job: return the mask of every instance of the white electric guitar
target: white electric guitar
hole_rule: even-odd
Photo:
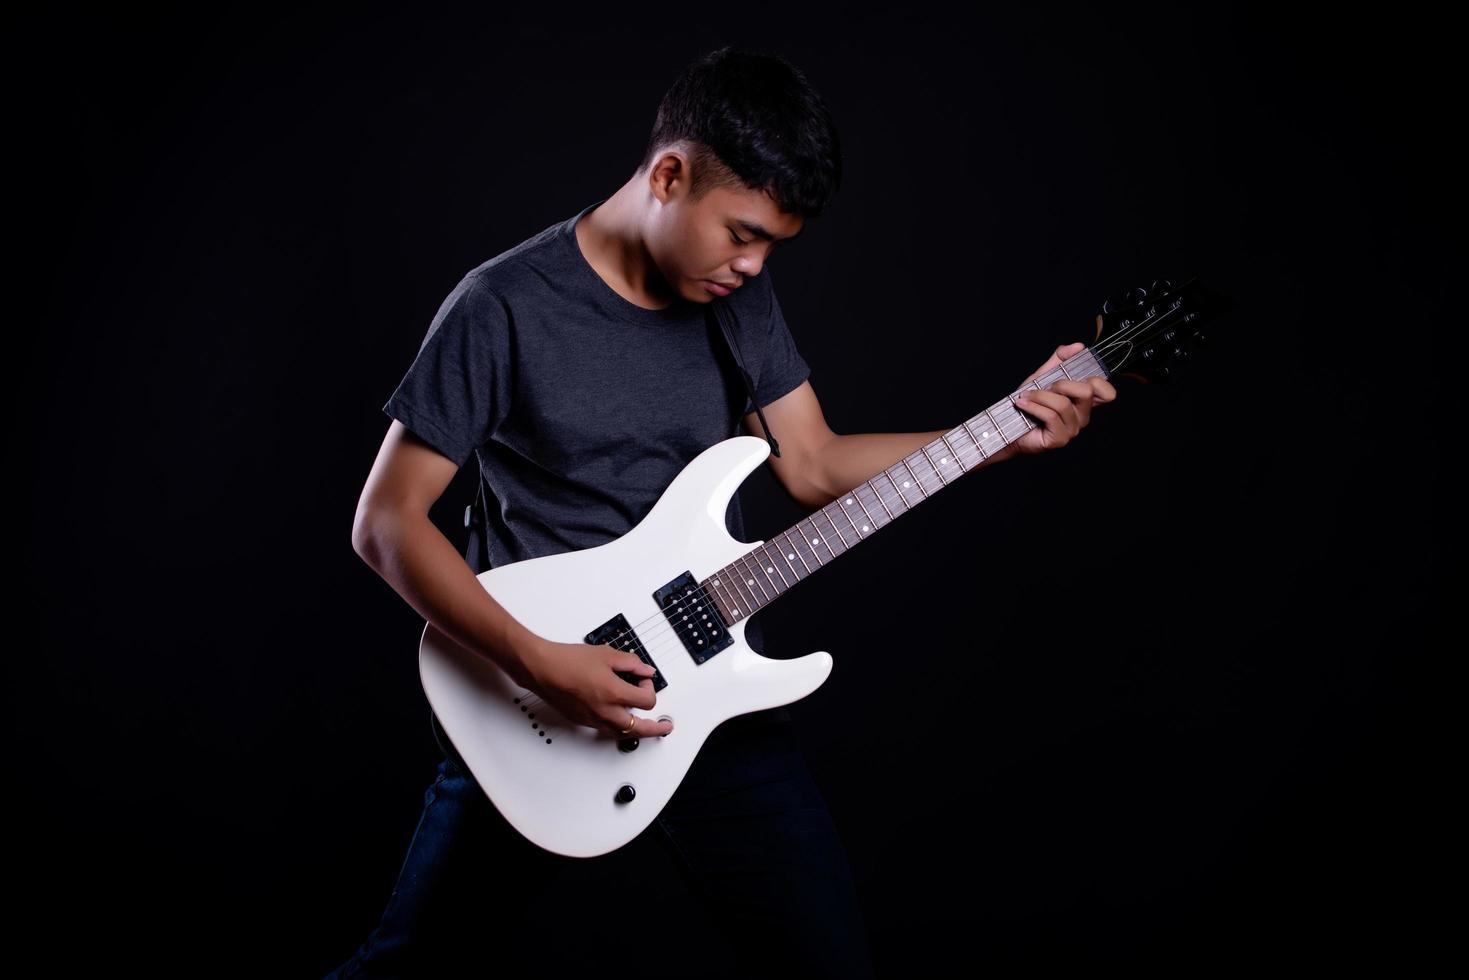
[[[951,483],[1037,425],[1012,403],[1016,391],[765,542],[734,541],[724,523],[730,497],[771,451],[765,439],[739,435],[711,446],[687,464],[640,523],[617,540],[592,548],[516,562],[480,573],[477,580],[513,617],[535,634],[560,642],[604,643],[634,653],[657,670],[652,678],[657,703],[647,716],[674,721],[673,732],[655,738],[615,737],[569,721],[487,658],[469,651],[427,623],[420,646],[420,673],[427,700],[470,772],[508,822],[533,843],[563,856],[590,857],[610,852],[632,840],[662,812],[714,727],[738,715],[788,704],[809,694],[828,678],[833,660],[825,650],[786,660],[765,658],[743,642],[748,619],[779,596]],[[1190,279],[1178,288],[1163,280],[1103,306],[1095,343],[1020,390],[1043,388],[1062,378],[1111,377],[1122,369],[1141,380],[1166,380],[1188,337],[1198,342],[1201,311],[1223,309],[1225,302]],[[640,677],[617,672],[635,685]]]

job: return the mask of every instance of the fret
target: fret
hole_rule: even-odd
[[[978,440],[974,438],[974,429],[970,429],[970,420],[966,419],[959,424],[959,430],[970,438],[970,450],[978,454],[978,460],[981,464],[987,458],[983,448]]]
[[[841,507],[842,512],[852,525],[854,532],[858,535],[858,540],[862,539],[863,531],[859,529],[858,525],[849,512],[847,508],[854,505],[861,508],[861,504],[855,492],[846,495],[846,500]],[[872,526],[870,516],[867,518],[869,534]],[[865,516],[865,508],[862,508]]]
[[[701,588],[712,598],[721,615],[721,619],[727,624],[732,620],[733,615],[725,603],[717,588],[713,584],[718,575],[711,575],[708,579],[700,583]]]
[[[921,487],[927,496],[929,489],[925,483],[933,483],[935,491],[942,488],[942,479],[937,473],[933,466],[932,462],[922,451],[916,451],[903,461],[909,466],[910,472],[916,473]],[[919,461],[928,468],[926,470],[913,468],[913,461]]]
[[[909,466],[907,458],[903,458],[893,465],[894,466],[899,463],[903,463],[903,469],[908,470],[908,476],[911,476],[912,480],[903,480],[903,487],[911,483],[917,483],[918,487],[918,491],[924,498],[928,498],[928,492],[923,487],[923,480],[919,479],[917,473],[914,473],[914,467]],[[923,497],[917,502],[923,502]]]
[[[996,406],[991,406],[984,411],[984,417],[990,420],[990,425],[988,430],[986,428],[987,438],[999,439],[1001,445],[1009,445],[1009,439],[1005,439],[1005,431],[998,420],[995,415],[997,409]],[[985,445],[990,445],[988,441]]]
[[[778,579],[774,576],[778,575],[778,567],[770,559],[766,547],[763,545],[749,554],[756,556],[753,562],[764,579],[769,591],[778,596],[784,593],[786,586],[783,579]]]
[[[948,450],[950,459],[951,457],[960,468],[962,475],[967,472],[967,468],[963,464],[963,462],[958,453],[954,451],[953,447],[949,442],[945,434],[940,434],[940,439]]]
[[[724,567],[714,577],[714,585],[718,590],[718,594],[723,595],[725,604],[736,614],[741,613],[739,601],[730,590],[729,581],[729,567]]]
[[[811,544],[812,533],[803,529],[800,520],[787,531],[793,532],[793,539],[799,554],[810,563],[814,562],[817,569],[824,564],[817,550],[819,546],[819,535],[817,535],[818,545]]]
[[[888,506],[888,502],[883,496],[879,480],[885,478],[894,491],[895,496],[894,503],[901,503],[901,494],[897,492],[897,488],[886,471],[884,471],[868,481],[869,485],[873,487],[879,504],[883,506],[890,519],[895,519],[893,512]]]
[[[752,577],[756,580],[765,598],[766,603],[780,596],[784,590],[781,586],[770,574],[767,570],[767,563],[761,560],[761,555],[753,550],[744,556],[746,566],[750,569]]]
[[[722,572],[717,574],[712,581],[717,590],[721,590],[726,599],[726,604],[731,620],[740,618],[748,612],[742,610],[735,596],[728,588],[727,566]]]
[[[749,554],[748,553],[737,560],[743,575],[745,584],[762,608],[772,598],[761,583],[759,574],[752,570]]]
[[[1006,403],[1004,410],[1010,412],[1014,418],[1019,419],[1024,425],[1027,433],[1037,427],[1024,412],[1014,406],[1013,399],[1016,396],[1011,396],[1011,400]],[[1023,392],[1028,387],[1031,391],[1036,390],[1032,384],[1021,389]]]
[[[1004,445],[1009,445],[1011,441],[1000,422],[997,416],[997,406],[993,406],[985,412],[990,421],[990,430],[991,434],[997,437],[1002,441]]]
[[[923,502],[923,496],[914,501],[908,500],[913,491],[910,487],[907,495],[903,492],[902,483],[914,483],[916,480],[904,480],[902,473],[895,473],[902,461],[902,459],[883,470],[883,476],[887,477],[887,482],[892,483],[894,492],[898,495],[898,502],[904,506],[898,513],[900,518],[910,510]]]
[[[872,530],[879,529],[891,521],[891,515],[886,510],[869,480],[856,488],[854,492],[868,517]],[[873,507],[869,508],[863,496],[864,489],[870,496]],[[874,514],[883,516],[881,521]]]
[[[892,511],[897,516],[901,516],[911,509],[907,496],[903,494],[899,488],[900,478],[893,475],[894,467],[890,467],[881,472],[878,476],[886,480],[893,493],[893,497],[889,499],[883,496],[883,486],[879,483],[873,483],[879,493],[880,500],[892,504]]]
[[[981,428],[978,436],[974,436],[974,429],[970,429],[970,422],[965,418],[964,431],[970,433],[970,438],[974,440],[974,447],[987,459],[996,454],[991,452],[986,440],[990,438],[990,430]],[[981,411],[980,416],[974,416],[976,420],[985,413]]]
[[[760,604],[762,608],[781,594],[781,590],[777,588],[772,579],[765,573],[763,564],[759,560],[759,556],[753,550],[743,555],[739,560],[745,577],[746,585],[756,591],[761,600]]]
[[[790,588],[790,584],[781,568],[784,559],[772,557],[770,546],[768,542],[761,545],[759,549],[762,558],[760,565],[768,577],[773,574],[779,578],[779,583],[772,579],[772,584],[779,594]]]
[[[931,456],[928,451],[927,446],[921,446],[920,450],[938,475],[944,486],[947,486],[948,480],[944,477],[942,472],[937,465],[934,464]]]
[[[933,442],[929,444],[918,447],[918,451],[923,457],[923,461],[928,464],[928,469],[933,470],[933,477],[940,481],[936,489],[942,489],[949,485],[949,478],[943,474],[942,464],[933,462],[933,455],[928,449]],[[949,460],[953,455],[945,455],[945,460]],[[964,475],[964,470],[960,469],[959,475]]]
[[[978,446],[967,426],[966,422],[950,431],[955,440],[959,444],[961,453],[973,454],[975,463],[982,462],[984,455]],[[966,465],[964,470],[968,472],[974,466]],[[960,435],[967,439],[967,443],[959,440]]]
[[[809,514],[805,519],[806,526],[810,528],[809,536],[805,539],[811,547],[821,565],[825,564],[830,558],[835,557],[837,553],[833,551],[825,535],[816,524]],[[824,548],[826,553],[825,559],[818,549]]]
[[[833,520],[829,512],[832,503],[829,503],[818,512],[824,517],[839,541],[841,545],[841,553],[845,553],[851,546],[848,542],[838,526]]]
[[[766,590],[762,583],[760,574],[756,571],[750,554],[746,553],[737,560],[744,586],[750,591],[756,602],[756,609],[763,608],[774,596]]]
[[[794,584],[799,581],[799,577],[791,567],[778,547],[774,547],[770,541],[760,547],[765,559],[765,567],[775,569],[775,574],[780,577],[782,591],[789,588]]]
[[[1032,420],[1030,416],[1018,408],[1011,401],[1010,406],[1015,413],[1017,417],[1025,424],[1027,433],[1039,427],[1039,423]],[[1032,382],[1032,385],[1028,386],[1031,391],[1039,390],[1039,386]]]
[[[732,585],[735,592],[740,598],[742,603],[748,614],[758,610],[759,605],[750,589],[744,583],[745,576],[735,562],[725,568],[729,574],[725,583]]]
[[[811,573],[811,567],[792,538],[788,530],[781,532],[780,536],[785,540],[785,555],[793,570],[797,573],[798,581],[802,580]],[[801,568],[797,569],[794,562],[801,561]]]

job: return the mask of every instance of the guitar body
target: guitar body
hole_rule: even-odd
[[[751,550],[752,543],[733,540],[724,523],[731,496],[771,451],[765,439],[738,435],[709,447],[687,465],[641,522],[617,540],[593,548],[521,561],[482,572],[477,580],[521,625],[544,638],[567,643],[585,642],[588,633],[622,614],[666,684],[656,693],[657,707],[640,715],[674,720],[674,730],[665,736],[630,741],[567,721],[550,705],[514,682],[497,664],[460,646],[430,623],[422,636],[419,663],[424,692],[442,727],[484,792],[512,826],[537,845],[564,856],[591,857],[612,851],[632,840],[662,812],[714,727],[735,716],[792,703],[817,689],[830,674],[833,659],[824,651],[779,661],[756,654],[743,640],[748,619],[716,624],[729,644],[700,662],[654,595],[687,573],[696,584]]]

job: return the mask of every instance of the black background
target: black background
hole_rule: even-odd
[[[1129,386],[1064,450],[990,466],[764,614],[771,656],[830,650],[837,664],[827,684],[792,706],[803,745],[847,845],[882,974],[940,965],[1362,964],[1419,956],[1443,923],[1422,887],[1441,862],[1427,706],[1447,658],[1427,627],[1439,603],[1437,453],[1458,419],[1433,407],[1439,351],[1432,330],[1448,280],[1445,65],[1433,20],[1282,20],[1278,10],[985,12],[964,23],[927,19],[914,7],[799,21],[789,7],[635,8],[594,19],[481,7],[338,15],[241,7],[26,18],[11,39],[35,64],[12,81],[27,177],[11,187],[25,226],[14,405],[29,510],[9,712],[23,936],[70,964],[136,962],[191,972],[318,976],[350,953],[383,908],[437,759],[416,667],[421,619],[351,551],[353,508],[389,419],[380,412],[444,296],[466,270],[622,185],[640,157],[659,97],[687,61],[726,41],[771,50],[800,66],[833,107],[848,175],[832,209],[775,259],[781,300],[829,422],[840,433],[945,429],[1005,395],[1062,343],[1088,340],[1102,300],[1132,286],[1195,274],[1240,304],[1175,385]],[[752,541],[802,516],[762,466],[742,488]],[[463,470],[433,513],[458,545],[472,481]],[[657,945],[638,939],[639,959],[611,950],[608,968],[645,968]],[[633,924],[658,920],[651,896],[626,913]]]

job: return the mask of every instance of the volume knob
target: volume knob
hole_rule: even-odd
[[[623,784],[616,793],[615,798],[616,802],[625,804],[633,800],[636,794],[634,787],[630,784]]]

